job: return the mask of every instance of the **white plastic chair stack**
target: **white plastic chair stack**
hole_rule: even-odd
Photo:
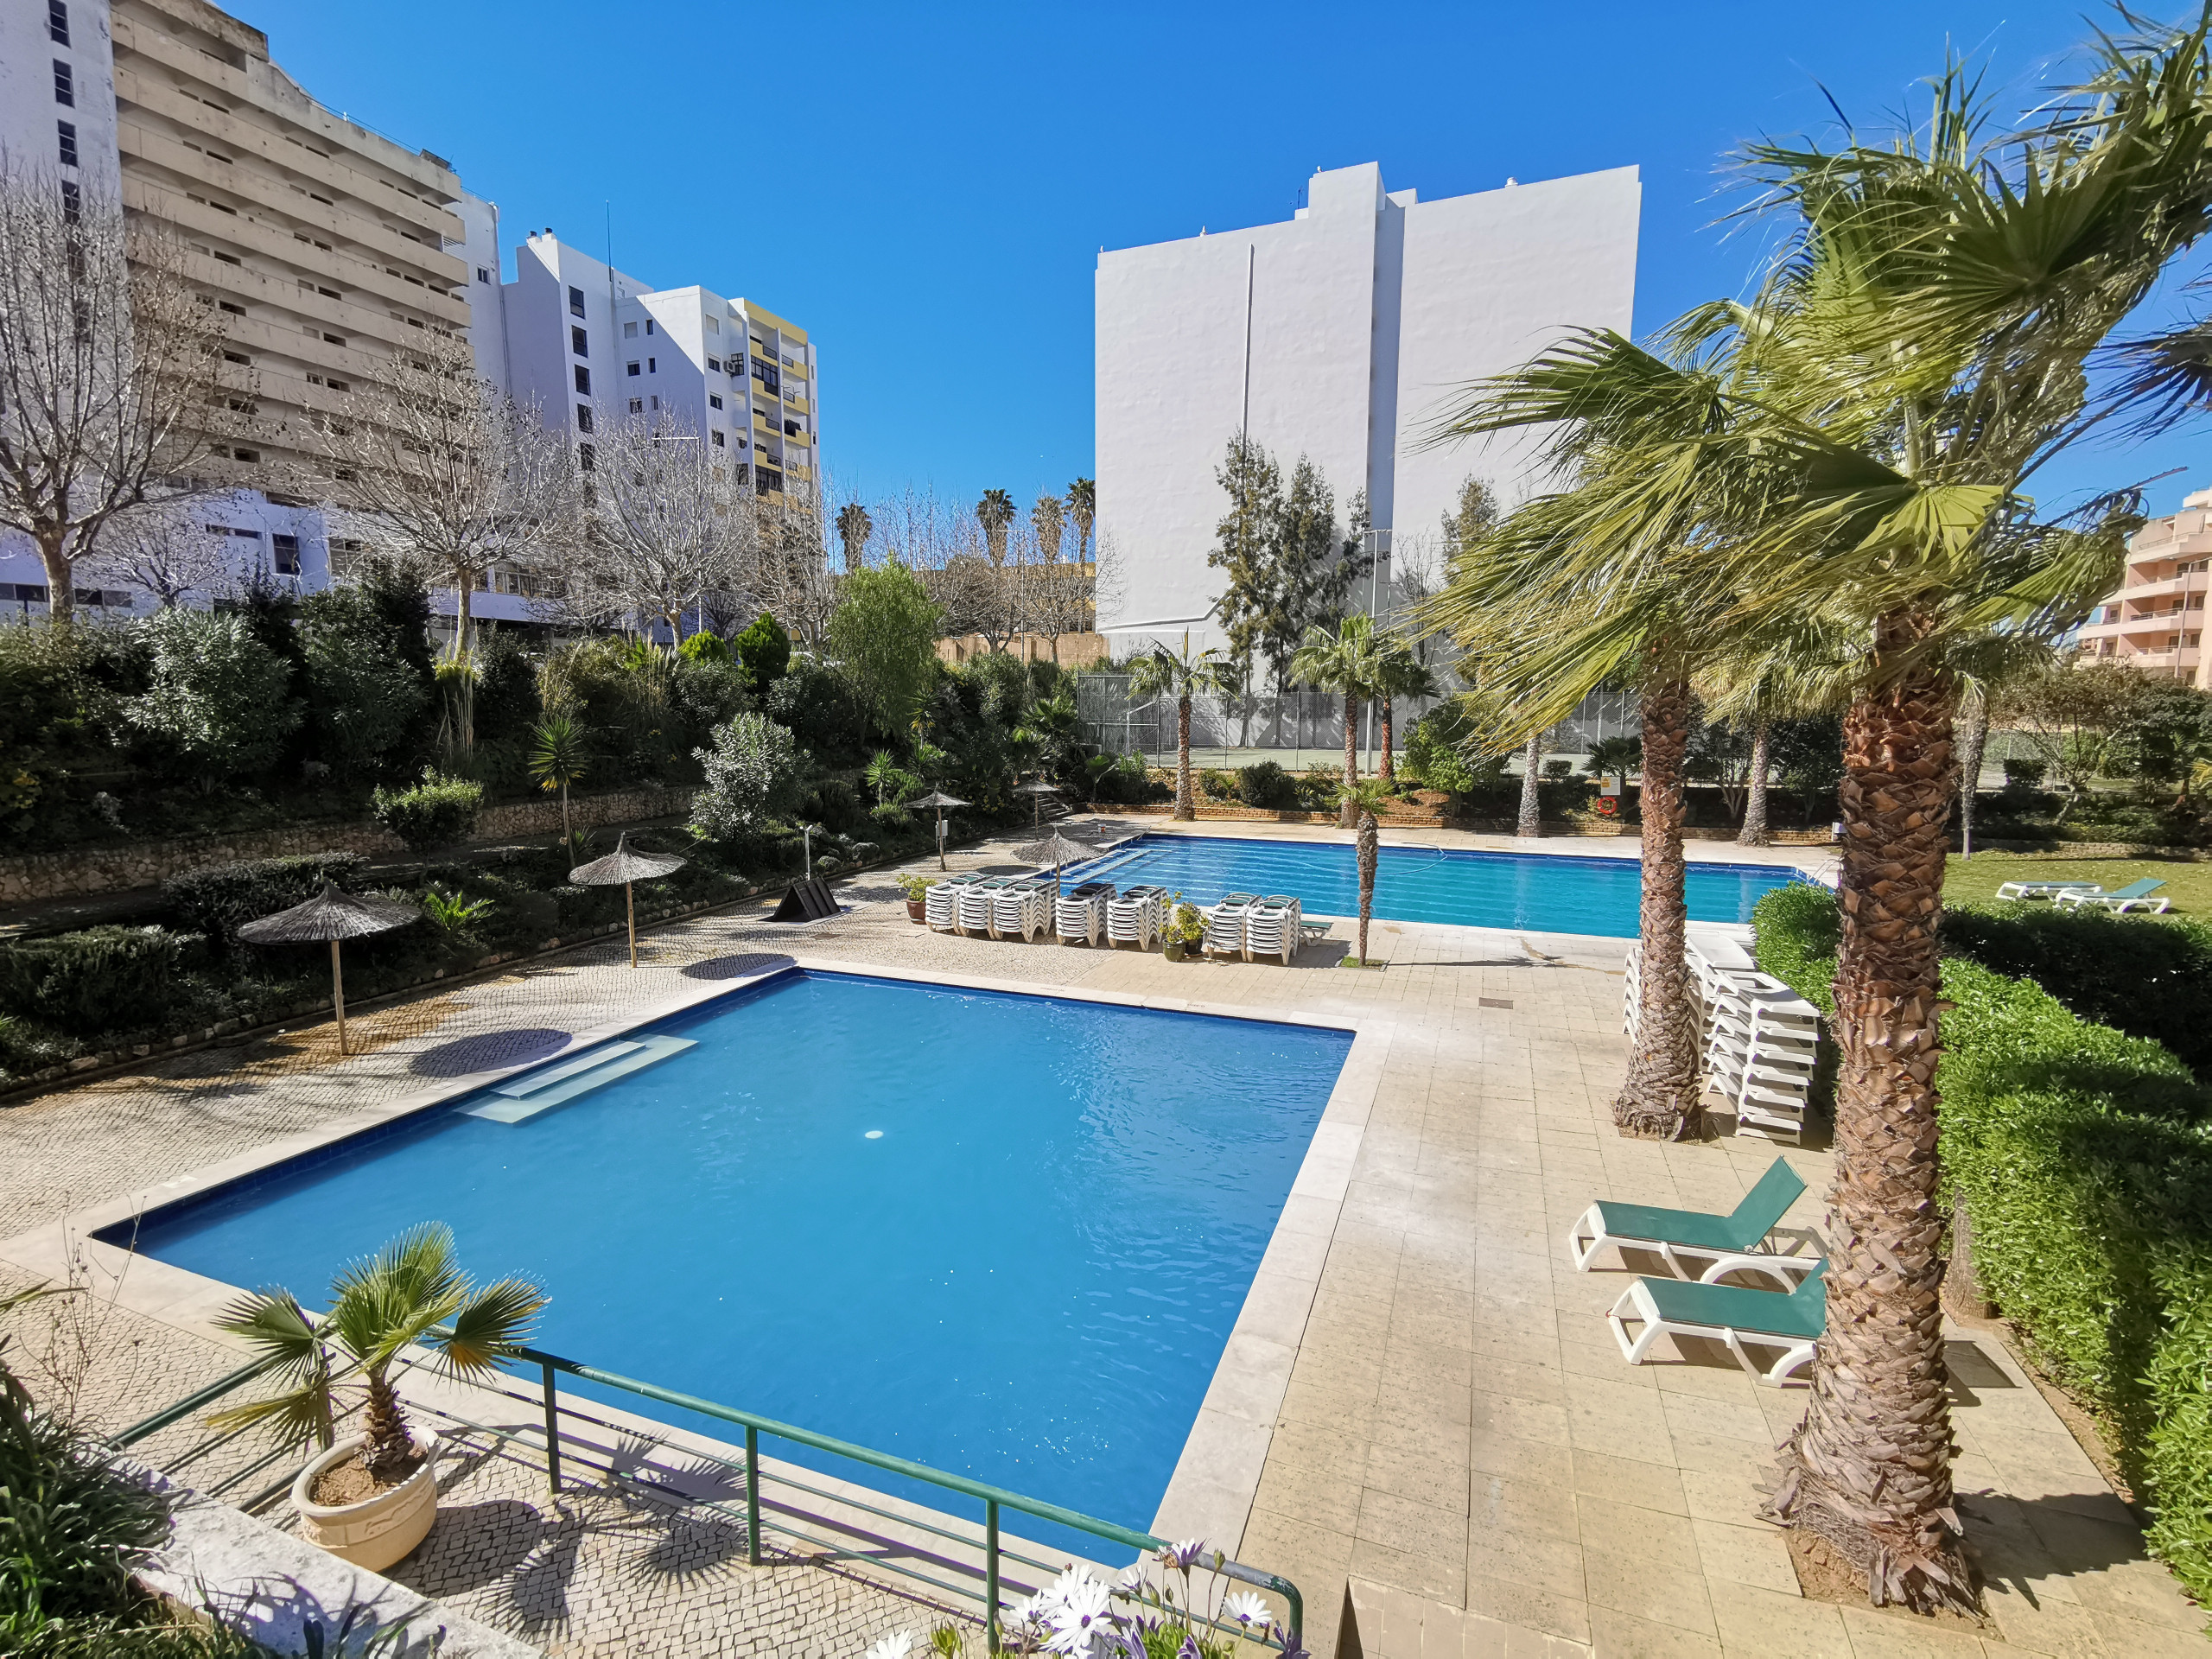
[[[956,927],[956,900],[960,891],[980,879],[976,874],[963,874],[948,876],[935,882],[925,891],[925,922],[932,931]]]
[[[1052,896],[1050,883],[1042,878],[1014,880],[991,893],[988,931],[995,939],[1019,937],[1027,943],[1051,925]]]
[[[1087,882],[1061,894],[1055,906],[1054,931],[1063,944],[1078,941],[1095,946],[1105,934],[1107,906],[1116,895],[1115,885],[1108,882]]]
[[[1707,1061],[1710,1085],[1735,1104],[1739,1132],[1796,1144],[1801,1141],[1808,1096],[1818,1058],[1820,1012],[1778,981],[1759,974],[1754,985],[1738,985],[1719,1003],[1707,1039]]]
[[[988,933],[993,899],[997,891],[1009,885],[1008,877],[989,876],[981,878],[963,887],[956,896],[954,926],[963,935]]]
[[[1276,958],[1287,966],[1295,956],[1300,936],[1301,907],[1296,899],[1282,895],[1272,895],[1259,899],[1248,909],[1245,922],[1245,952],[1248,959],[1264,957]]]
[[[1110,898],[1106,904],[1106,935],[1109,944],[1135,944],[1141,949],[1149,949],[1160,931],[1168,895],[1164,887],[1141,885],[1129,887],[1116,898]]]
[[[1246,924],[1250,906],[1257,901],[1257,895],[1232,892],[1214,906],[1200,907],[1205,926],[1204,950],[1211,955],[1235,955],[1249,960],[1246,940]]]

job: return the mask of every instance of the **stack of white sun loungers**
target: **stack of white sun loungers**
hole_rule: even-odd
[[[963,935],[988,934],[990,931],[993,905],[995,893],[1011,884],[1010,879],[1003,876],[982,876],[959,888],[955,899],[954,926]]]
[[[1149,949],[1160,934],[1165,923],[1169,896],[1166,889],[1159,887],[1141,885],[1128,887],[1117,897],[1109,898],[1106,906],[1106,936],[1110,944],[1135,944],[1141,949]]]
[[[1297,898],[1285,895],[1269,895],[1255,901],[1247,908],[1244,923],[1244,953],[1247,960],[1261,957],[1277,958],[1287,966],[1292,962],[1300,945],[1302,925],[1302,905]]]
[[[1800,1143],[1818,1052],[1820,1013],[1777,979],[1760,972],[1740,941],[1716,929],[1693,928],[1686,939],[1685,962],[1696,983],[1701,1007],[1700,1048],[1707,1085],[1728,1101],[1738,1118],[1738,1131],[1795,1144]],[[1637,1032],[1640,1004],[1640,944],[1628,950],[1623,1029],[1633,1040]]]
[[[926,889],[925,896],[925,922],[932,930],[951,929],[957,925],[956,902],[960,891],[982,879],[977,873],[964,873],[944,877],[934,882]]]
[[[994,938],[1021,938],[1027,943],[1050,928],[1052,921],[1052,885],[1046,879],[1035,877],[1012,879],[991,893],[988,931]]]
[[[1200,906],[1205,929],[1203,949],[1209,954],[1249,957],[1245,939],[1245,925],[1249,907],[1259,900],[1257,895],[1243,893],[1230,893],[1213,906]]]
[[[1106,936],[1107,906],[1116,896],[1116,888],[1111,882],[1094,881],[1082,884],[1061,894],[1055,906],[1054,931],[1063,944],[1079,941],[1095,946]]]

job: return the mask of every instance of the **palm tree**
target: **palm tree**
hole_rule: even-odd
[[[860,569],[866,544],[873,529],[872,518],[865,506],[858,501],[850,501],[840,510],[836,519],[836,529],[842,543],[847,574]]]
[[[1007,534],[1017,514],[1017,510],[1009,493],[1001,487],[985,491],[975,510],[985,537],[987,548],[994,563],[1002,562],[1006,555]]]
[[[1379,825],[1377,815],[1391,796],[1389,785],[1378,778],[1346,784],[1339,789],[1339,800],[1347,816],[1357,819],[1356,859],[1359,882],[1357,963],[1368,966],[1369,929],[1379,857]]]
[[[1136,658],[1131,666],[1131,692],[1139,696],[1172,696],[1176,699],[1179,756],[1174,818],[1186,822],[1195,818],[1190,760],[1191,709],[1194,692],[1232,690],[1235,682],[1234,669],[1218,649],[1210,649],[1193,654],[1187,632],[1179,653],[1155,642],[1150,652]]]
[[[569,791],[571,785],[583,777],[588,757],[582,728],[566,714],[553,714],[537,723],[532,733],[533,747],[529,762],[530,775],[543,789],[559,791],[563,817],[564,845],[573,845],[574,835],[570,822]]]
[[[1827,1307],[1807,1416],[1785,1445],[1769,1516],[1827,1539],[1866,1578],[1871,1599],[1923,1608],[1973,1604],[1955,1516],[1939,1290],[1943,1267],[1936,1103],[1938,919],[1955,770],[1953,641],[1997,626],[2047,637],[2080,619],[2115,582],[2132,500],[2101,501],[2071,526],[2037,521],[2023,486],[2045,462],[2114,415],[2202,385],[2147,350],[2136,378],[2093,403],[2088,365],[2212,218],[2212,75],[2204,23],[2188,34],[2102,44],[2105,70],[2068,108],[1985,141],[1994,123],[1961,70],[1937,79],[1929,126],[1881,147],[1752,149],[1745,166],[1769,188],[1764,210],[1795,216],[1789,243],[1754,304],[1716,303],[1680,321],[1655,353],[1609,334],[1574,338],[1492,389],[1491,427],[1563,422],[1556,443],[1580,451],[1593,430],[1615,436],[1630,458],[1583,504],[1580,575],[1603,582],[1600,535],[1615,547],[1618,626],[1642,621],[1660,603],[1726,596],[1726,638],[1764,649],[1786,623],[1818,616],[1849,644],[1828,669],[1847,690],[1835,1032],[1840,1051]],[[1659,422],[1662,439],[1643,445],[1634,430],[1644,416]]]
[[[441,1223],[412,1227],[372,1258],[349,1264],[333,1281],[331,1309],[318,1320],[311,1318],[288,1290],[258,1292],[231,1304],[216,1321],[218,1328],[239,1336],[274,1368],[271,1373],[285,1391],[270,1399],[223,1412],[210,1420],[220,1427],[274,1421],[292,1445],[313,1438],[327,1449],[333,1442],[337,1372],[333,1352],[359,1367],[365,1393],[363,1459],[372,1474],[386,1482],[404,1477],[414,1449],[389,1372],[404,1350],[420,1343],[436,1353],[448,1372],[463,1380],[481,1380],[524,1346],[547,1299],[531,1283],[510,1277],[479,1289],[458,1266],[451,1230]]]
[[[1381,726],[1380,778],[1388,785],[1395,785],[1393,716],[1393,699],[1434,698],[1440,692],[1433,673],[1404,641],[1393,639],[1385,643],[1377,653],[1374,689],[1379,709]]]
[[[1529,734],[1522,750],[1522,770],[1515,834],[1520,840],[1541,837],[1540,779],[1545,732],[1538,729]]]
[[[1340,693],[1344,704],[1344,789],[1349,791],[1357,783],[1357,739],[1358,709],[1373,693],[1376,653],[1373,620],[1363,614],[1343,618],[1333,633],[1318,624],[1309,627],[1292,658],[1289,671],[1294,682]],[[1353,807],[1348,797],[1341,800],[1341,824],[1348,829],[1353,825]]]
[[[1065,498],[1069,518],[1077,532],[1077,543],[1076,558],[1078,563],[1089,562],[1091,538],[1096,520],[1096,486],[1094,479],[1077,478],[1070,484]]]

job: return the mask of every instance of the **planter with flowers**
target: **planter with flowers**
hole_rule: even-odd
[[[1184,901],[1179,891],[1170,906],[1168,918],[1161,931],[1164,957],[1172,963],[1203,959],[1203,952],[1195,948],[1202,945],[1205,937],[1205,918],[1198,907]]]
[[[906,912],[911,920],[918,925],[925,922],[925,896],[929,888],[936,883],[937,877],[900,873],[893,878],[905,897]]]

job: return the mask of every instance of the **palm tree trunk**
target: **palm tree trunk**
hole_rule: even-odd
[[[1963,725],[1959,735],[1960,773],[1958,810],[1963,857],[1970,859],[1977,792],[1989,727],[1988,706],[1986,696],[1976,694],[1967,698],[1962,709]]]
[[[1523,750],[1522,758],[1524,769],[1515,836],[1522,838],[1535,838],[1541,836],[1541,803],[1538,786],[1541,759],[1541,733],[1531,734]]]
[[[380,1480],[396,1480],[406,1472],[404,1465],[415,1450],[385,1370],[373,1369],[366,1373],[367,1394],[363,1419],[363,1431],[367,1440],[363,1450],[363,1459],[371,1473]]]
[[[1612,1105],[1613,1122],[1624,1134],[1660,1140],[1696,1140],[1703,1129],[1698,1057],[1699,1009],[1685,961],[1686,869],[1681,833],[1684,808],[1681,764],[1689,735],[1692,704],[1688,685],[1679,678],[1647,683],[1641,699],[1643,753],[1640,804],[1642,853],[1641,957],[1637,1040],[1622,1089]]]
[[[563,814],[564,845],[573,853],[574,840],[571,824],[568,782],[564,779],[561,786],[561,800]]]
[[[1395,772],[1393,747],[1392,700],[1386,696],[1379,699],[1381,738],[1380,776],[1386,783],[1395,785]]]
[[[1344,784],[1347,791],[1355,785],[1357,779],[1356,743],[1358,698],[1355,691],[1347,686],[1344,701]],[[1341,810],[1340,823],[1342,827],[1353,827],[1355,821],[1354,809],[1348,798]]]
[[[1372,812],[1362,812],[1358,818],[1357,859],[1359,880],[1358,917],[1358,958],[1363,965],[1368,960],[1370,922],[1379,852],[1379,823]]]
[[[1195,816],[1191,779],[1190,754],[1191,696],[1186,689],[1179,699],[1177,708],[1179,742],[1178,777],[1173,818],[1182,821],[1192,821]]]
[[[1770,721],[1761,718],[1754,728],[1747,782],[1745,812],[1737,839],[1738,845],[1765,846],[1771,842],[1768,820],[1767,773],[1770,763]]]
[[[1840,948],[1834,986],[1836,1039],[1840,1047],[1824,1335],[1818,1346],[1808,1414],[1782,1448],[1782,1478],[1769,1503],[1772,1518],[1819,1535],[1856,1566],[1876,1605],[1901,1601],[1916,1609],[1974,1605],[1952,1508],[1951,1436],[1939,1295],[1943,1271],[1936,1087],[1939,971],[1936,935],[1955,770],[1952,686],[1937,672],[1920,668],[1855,702],[1845,721]],[[1917,618],[1893,613],[1877,624],[1876,651],[1899,649],[1918,633]]]

